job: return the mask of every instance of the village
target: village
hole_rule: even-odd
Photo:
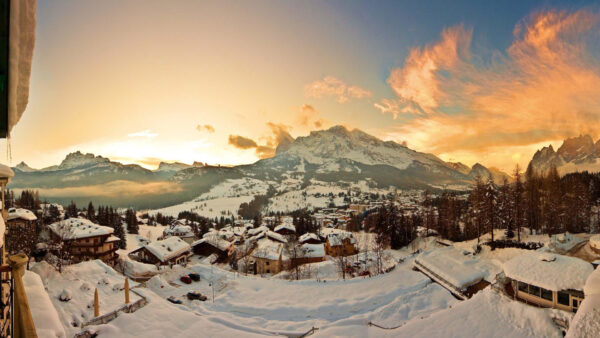
[[[89,262],[101,262],[99,268],[120,281],[111,287],[109,279],[103,282],[111,291],[101,292],[101,300],[82,299],[87,308],[79,319],[61,318],[65,332],[84,336],[96,332],[93,327],[118,317],[121,307],[116,306],[110,317],[87,313],[98,307],[118,303],[115,299],[129,280],[137,291],[131,296],[138,304],[146,304],[148,298],[138,291],[147,287],[172,304],[191,306],[197,301],[218,303],[231,281],[248,276],[269,280],[330,282],[356,279],[363,280],[410,270],[421,274],[447,291],[450,298],[459,301],[467,301],[479,294],[492,292],[527,307],[554,309],[547,314],[557,332],[569,333],[573,330],[589,330],[589,313],[597,306],[586,298],[596,299],[593,283],[597,280],[595,269],[600,263],[600,235],[562,233],[550,236],[523,231],[522,240],[530,246],[497,248],[481,245],[491,234],[484,234],[481,239],[455,242],[439,237],[435,230],[417,226],[415,238],[408,245],[395,250],[377,244],[377,233],[365,232],[368,214],[377,213],[380,209],[393,208],[403,215],[418,215],[426,212],[423,202],[423,192],[407,191],[341,207],[322,208],[302,215],[278,215],[261,217],[260,221],[237,218],[220,226],[212,221],[200,238],[194,230],[200,228],[200,223],[186,218],[174,219],[168,224],[159,224],[146,212],[139,212],[133,217],[122,214],[119,222],[129,229],[128,221],[136,220],[137,234],[126,233],[127,245],[123,248],[114,228],[93,223],[85,209],[77,211],[77,217],[65,217],[65,206],[44,204],[35,212],[15,206],[6,210],[6,252],[12,255],[27,245],[16,246],[9,241],[12,235],[36,232],[37,221],[50,207],[58,213],[58,220],[40,230],[27,267],[46,278],[44,283],[61,282],[44,288],[57,293],[43,311],[58,312],[58,317],[66,315],[63,308],[73,301],[77,292],[65,287],[63,274],[81,273],[71,269],[90,269]],[[39,285],[24,287],[28,294],[40,294]],[[496,237],[501,240],[506,231],[496,229]],[[93,286],[84,283],[87,294]],[[362,218],[361,224],[352,224]]]

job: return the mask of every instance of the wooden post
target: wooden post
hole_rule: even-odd
[[[94,317],[99,317],[99,305],[98,292],[97,288],[95,288],[94,299]]]
[[[129,285],[128,278],[126,277],[124,285],[125,297],[125,304],[129,304],[130,303],[129,290]]]

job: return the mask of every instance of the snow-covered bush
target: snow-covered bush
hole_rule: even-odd
[[[65,289],[63,289],[61,293],[59,295],[59,300],[64,301],[62,302],[67,302],[71,300],[72,299],[72,295],[70,291]]]

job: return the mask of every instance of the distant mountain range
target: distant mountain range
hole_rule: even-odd
[[[58,202],[67,203],[74,199],[78,204],[90,201],[118,206],[134,206],[140,208],[156,208],[178,203],[194,198],[227,179],[248,177],[264,181],[281,191],[285,180],[301,180],[305,186],[315,181],[339,183],[365,181],[380,187],[394,186],[401,189],[447,188],[458,190],[467,188],[476,176],[491,177],[498,183],[508,176],[497,169],[487,168],[477,163],[471,168],[461,163],[445,162],[434,155],[415,151],[393,141],[383,141],[357,129],[349,130],[341,126],[336,126],[326,130],[315,131],[279,146],[274,157],[257,161],[252,164],[230,167],[208,166],[198,163],[191,165],[180,163],[160,163],[156,170],[149,170],[135,164],[125,165],[101,156],[76,152],[70,154],[58,165],[36,170],[22,162],[14,167],[15,176],[9,185],[11,189],[39,189],[41,195]]]
[[[551,145],[544,147],[536,152],[531,160],[530,164],[535,171],[539,173],[546,173],[552,166],[556,167],[561,175],[573,172],[579,172],[583,171],[596,172],[600,171],[600,140],[595,143],[590,135],[581,135],[577,137],[569,138],[564,140],[562,145],[555,151]]]

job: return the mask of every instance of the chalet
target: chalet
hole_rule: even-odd
[[[233,243],[227,241],[216,236],[206,236],[192,243],[191,246],[193,253],[201,256],[208,257],[211,255],[215,255],[218,257],[217,261],[225,261],[232,255],[234,248]]]
[[[190,245],[178,237],[174,236],[166,239],[149,243],[131,252],[129,256],[144,263],[153,264],[160,266],[183,264],[187,263],[187,259],[190,253]]]
[[[254,274],[276,274],[280,272],[284,269],[284,263],[288,261],[288,257],[284,251],[284,244],[280,242],[272,240],[268,238],[263,238],[258,241],[255,249],[251,254],[253,261],[250,263],[254,266],[250,270],[254,272]]]
[[[282,223],[275,227],[273,231],[281,235],[286,236],[292,236],[296,234],[296,230],[295,226],[291,223],[285,222],[287,223]]]
[[[350,232],[337,232],[335,233],[331,233],[326,236],[325,245],[325,253],[330,256],[347,256],[352,255],[356,253],[356,240]]]
[[[6,225],[10,228],[14,226],[28,227],[35,226],[35,222],[37,218],[35,214],[29,210],[20,208],[10,208],[8,211],[8,215],[6,221]]]
[[[526,302],[540,306],[560,309],[568,311],[576,312],[584,298],[583,290],[586,280],[593,271],[592,265],[580,259],[556,254],[535,252],[528,252],[515,257],[504,263],[504,271],[515,297]]]
[[[28,252],[27,248],[31,247],[37,237],[36,226],[37,216],[27,209],[15,208],[10,208],[8,211],[8,215],[6,219],[6,249],[9,254],[15,254],[21,252]]]
[[[67,250],[72,257],[74,262],[79,262],[89,260],[99,259],[107,263],[112,264],[116,263],[118,256],[116,253],[120,239],[113,235],[114,229],[110,227],[98,225],[86,219],[80,218],[70,218],[66,220],[53,223],[48,226],[51,232],[52,241],[63,241],[63,248]]]
[[[185,241],[186,243],[190,244],[194,242],[195,236],[192,230],[191,226],[183,224],[179,223],[174,223],[167,228],[163,232],[163,238],[168,238],[174,236],[178,237]]]
[[[324,244],[312,244],[306,243],[301,245],[297,248],[296,253],[291,253],[291,259],[290,259],[292,267],[303,264],[321,262],[325,260],[325,253]]]
[[[427,251],[417,256],[414,262],[413,268],[421,272],[448,290],[458,298],[465,300],[469,298],[478,291],[488,286],[495,277],[501,271],[494,266],[488,265],[467,253],[452,246],[448,247]]]
[[[323,242],[318,238],[320,237],[313,233],[312,233],[306,233],[299,237],[298,242],[302,244],[319,244]]]

